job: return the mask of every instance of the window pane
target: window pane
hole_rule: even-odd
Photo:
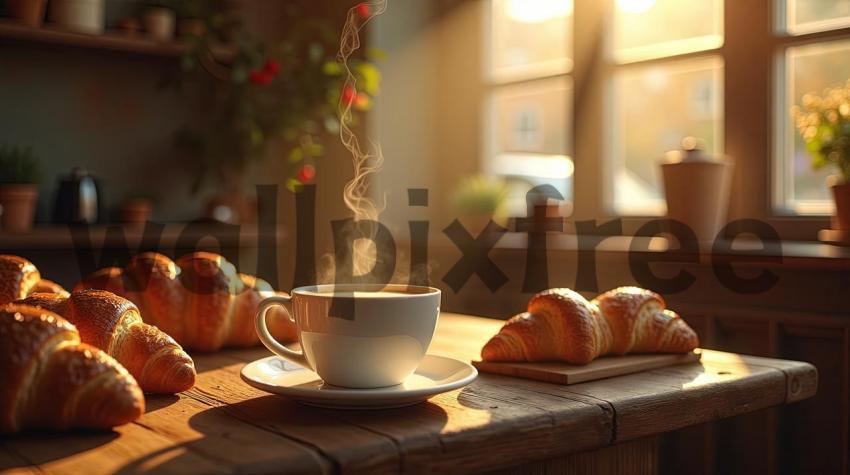
[[[491,133],[489,138],[491,162],[491,170],[494,174],[507,178],[512,187],[508,212],[525,214],[525,192],[532,187],[543,184],[551,184],[563,194],[566,200],[571,200],[573,164],[569,156],[572,149],[571,137],[572,93],[570,79],[566,77],[553,78],[497,87],[493,92],[490,115]]]
[[[786,87],[785,104],[780,106],[780,110],[784,110],[782,125],[786,132],[777,134],[784,139],[781,157],[785,163],[778,167],[783,176],[779,177],[778,195],[780,207],[788,211],[806,214],[823,214],[832,212],[831,194],[824,181],[828,175],[834,174],[835,170],[828,168],[817,171],[812,170],[810,156],[806,151],[804,141],[794,126],[789,110],[791,105],[799,105],[806,93],[822,94],[823,88],[841,86],[850,78],[850,41],[821,43],[788,48],[786,55]]]
[[[614,59],[619,62],[627,62],[650,58],[654,58],[710,49],[721,46],[723,41],[722,0],[615,0],[613,37]]]
[[[565,73],[571,69],[572,39],[572,18],[573,4],[572,0],[491,0],[491,25],[490,34],[491,56],[491,78],[497,81],[505,81],[530,78]]]
[[[785,4],[786,22],[787,31],[792,34],[799,34],[838,28],[850,25],[850,3],[846,0],[786,0]]]
[[[620,68],[614,78],[613,123],[611,145],[613,164],[613,208],[617,214],[646,215],[662,215],[665,209],[658,164],[664,152],[680,148],[681,139],[689,135],[703,139],[709,154],[722,152],[722,61],[715,57],[704,58],[666,62],[653,65]]]

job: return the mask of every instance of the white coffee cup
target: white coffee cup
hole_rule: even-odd
[[[440,290],[432,287],[400,285],[338,285],[331,284],[295,288],[289,296],[272,296],[260,303],[256,319],[256,329],[260,339],[268,349],[280,357],[315,371],[327,384],[353,388],[376,388],[401,384],[415,371],[424,356],[433,336],[438,318],[441,294]],[[266,314],[270,307],[292,303],[289,314],[296,326],[302,351],[289,349],[273,338],[267,329]]]

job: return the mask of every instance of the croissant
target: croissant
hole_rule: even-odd
[[[4,305],[23,298],[34,292],[48,292],[62,294],[67,296],[67,292],[59,285],[54,282],[41,278],[39,271],[31,262],[21,257],[10,255],[0,255],[0,305]]]
[[[17,303],[39,307],[62,316],[78,328],[82,341],[101,349],[121,363],[138,382],[143,391],[150,393],[176,393],[191,389],[195,380],[195,370],[193,361],[171,337],[156,327],[143,322],[136,306],[128,300],[106,291],[96,290],[74,291],[70,296],[52,293],[35,293]]]
[[[629,353],[684,353],[695,349],[699,344],[697,335],[675,312],[666,309],[665,301],[656,293],[635,287],[621,287],[602,294],[589,302],[578,293],[566,288],[545,290],[532,297],[526,311],[511,318],[482,349],[481,356],[484,361],[534,361],[559,360],[574,364],[585,364],[600,356],[609,354],[618,355]]]
[[[104,429],[134,421],[144,412],[144,400],[141,390],[132,376],[115,360],[95,347],[80,343],[80,336],[74,326],[57,314],[31,306],[12,304],[0,308],[0,381],[0,433],[10,433],[28,429],[52,429],[85,428]]]
[[[224,347],[248,347],[260,344],[254,328],[254,320],[260,301],[276,292],[263,280],[249,275],[238,273],[233,265],[220,255],[206,252],[195,252],[179,258],[176,263],[162,254],[148,252],[134,256],[124,269],[112,267],[99,270],[77,285],[74,290],[91,288],[106,290],[126,298],[137,305],[145,322],[156,326],[170,335],[186,349],[207,352],[216,351]],[[296,341],[295,329],[287,314],[278,308],[269,311],[269,329],[279,341]]]

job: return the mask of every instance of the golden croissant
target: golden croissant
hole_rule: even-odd
[[[695,349],[699,344],[697,335],[675,312],[666,309],[665,301],[657,293],[634,287],[622,287],[603,293],[590,302],[574,291],[565,288],[545,290],[532,297],[526,311],[511,318],[482,349],[481,356],[484,361],[563,361],[574,364],[585,364],[600,356],[611,354],[618,355],[629,353],[684,353]]]
[[[223,257],[214,253],[196,252],[183,256],[175,262],[162,254],[149,252],[136,255],[124,269],[112,267],[99,270],[77,285],[75,290],[92,288],[106,290],[126,298],[137,305],[145,322],[159,327],[187,349],[207,352],[219,350],[223,347],[247,347],[259,344],[254,325],[258,305],[265,298],[276,294],[271,286],[261,279],[237,272],[234,266]],[[276,339],[286,342],[296,340],[295,329],[287,314],[278,308],[269,311],[269,329]]]
[[[76,326],[83,342],[90,344],[106,352],[124,366],[135,378],[144,392],[153,393],[176,393],[188,390],[194,385],[196,375],[193,361],[171,337],[156,327],[143,322],[137,307],[130,301],[107,291],[93,290],[74,291],[68,296],[52,293],[35,293],[17,303],[39,307],[60,315]]]
[[[80,336],[74,326],[57,314],[33,306],[10,304],[0,308],[0,398],[0,433],[12,433],[27,429],[108,428],[134,421],[144,412],[144,400],[141,390],[132,376],[111,357],[94,347],[80,342]]]
[[[29,261],[21,257],[12,255],[0,255],[0,305],[5,305],[17,300],[22,299],[35,292],[49,292],[67,296],[65,289],[53,282],[42,278],[37,268]]]

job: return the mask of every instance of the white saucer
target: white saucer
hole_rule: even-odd
[[[267,357],[247,364],[241,371],[242,380],[256,388],[272,393],[286,396],[300,403],[320,407],[342,409],[372,409],[393,408],[407,406],[422,402],[435,395],[462,387],[473,381],[478,373],[474,367],[464,362],[446,357],[431,355],[426,355],[417,370],[401,385],[372,389],[355,389],[338,387],[325,384],[316,373],[303,367],[284,360],[276,356]]]

